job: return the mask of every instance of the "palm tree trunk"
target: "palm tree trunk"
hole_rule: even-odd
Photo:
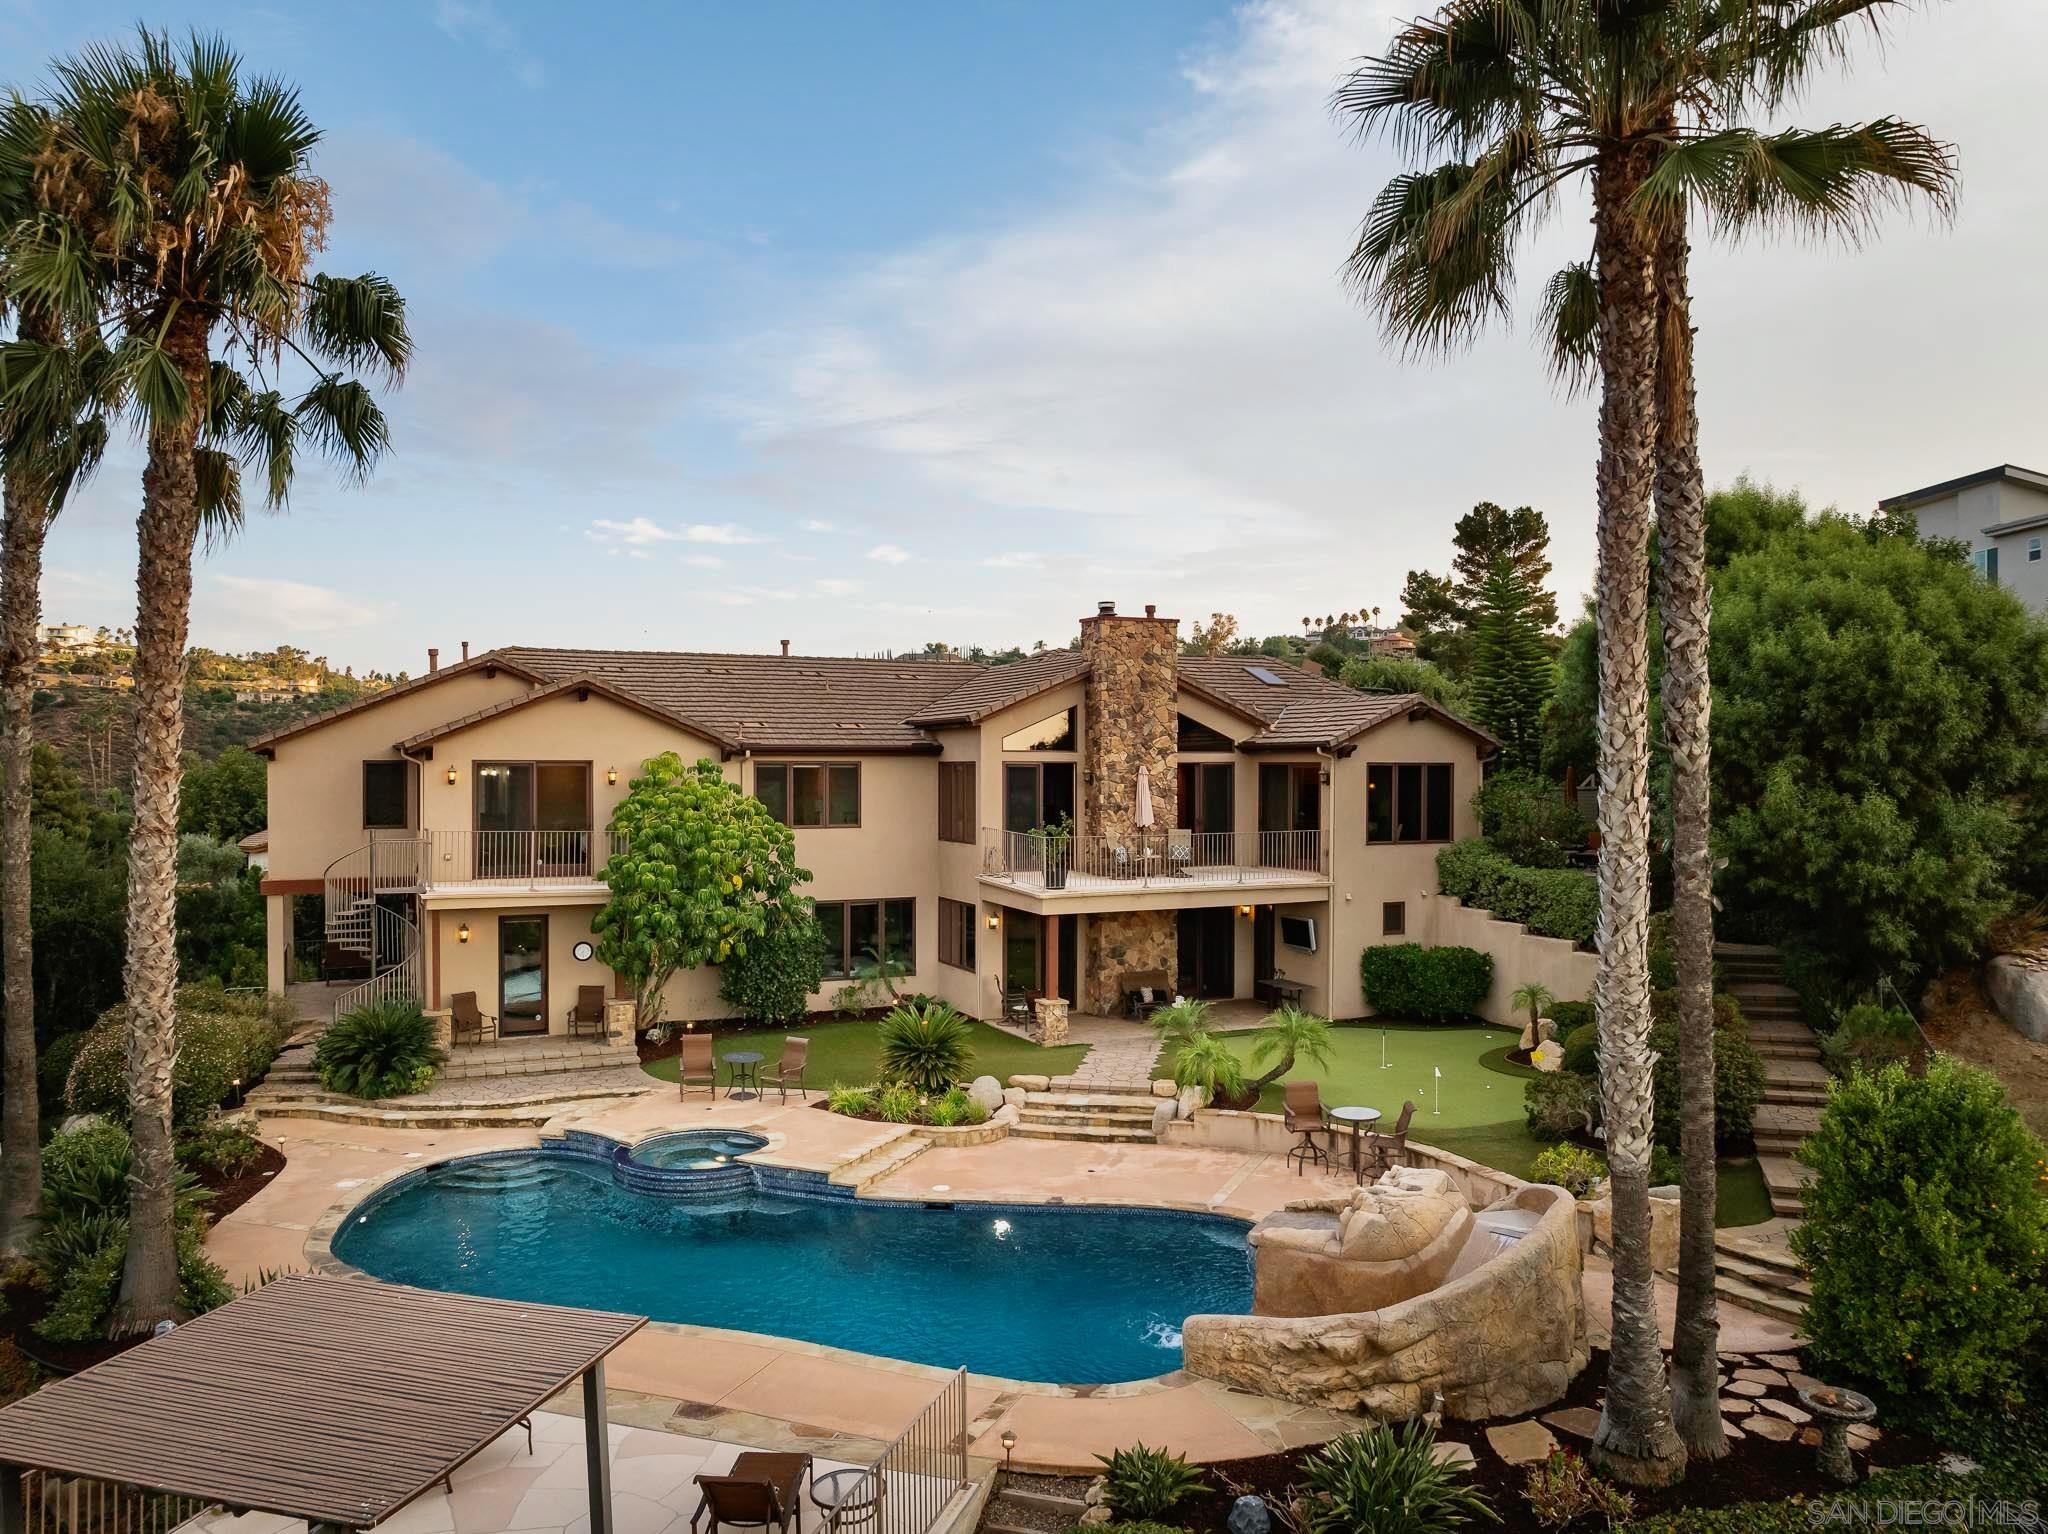
[[[1599,420],[1597,621],[1599,668],[1599,957],[1594,988],[1612,1201],[1612,1312],[1609,1384],[1590,1457],[1618,1479],[1637,1484],[1666,1484],[1684,1474],[1685,1452],[1671,1422],[1654,1297],[1648,1183],[1653,1100],[1649,1032],[1647,937],[1649,901],[1647,547],[1655,430],[1656,297],[1651,240],[1627,206],[1648,165],[1640,149],[1604,155],[1595,173],[1595,245],[1600,284],[1601,407]]]
[[[1712,871],[1709,847],[1709,594],[1707,581],[1705,495],[1699,456],[1689,301],[1687,232],[1681,219],[1658,235],[1656,266],[1659,312],[1658,425],[1655,497],[1660,541],[1660,595],[1665,647],[1663,723],[1670,755],[1673,826],[1673,923],[1676,948],[1682,1169],[1681,1241],[1671,1383],[1673,1422],[1691,1457],[1723,1458],[1729,1450],[1718,1403],[1718,1324],[1715,1285],[1716,1141],[1714,1048]]]
[[[0,945],[0,1006],[4,1006],[4,1042],[0,1048],[0,1259],[25,1256],[34,1233],[41,1192],[32,923],[32,833],[33,673],[38,654],[42,550],[49,519],[48,498],[40,482],[23,467],[15,464],[4,477],[4,528],[0,528]],[[21,314],[21,339],[49,343],[60,336],[40,307]]]
[[[121,1295],[109,1324],[113,1336],[148,1331],[162,1320],[180,1318],[175,1224],[172,1089],[178,971],[175,941],[176,850],[183,735],[182,701],[195,543],[199,522],[195,448],[207,382],[207,325],[198,311],[187,306],[176,314],[164,339],[192,396],[185,421],[152,434],[140,518],[135,686],[134,799],[130,843],[125,982],[128,1084],[132,1137],[129,1232]]]

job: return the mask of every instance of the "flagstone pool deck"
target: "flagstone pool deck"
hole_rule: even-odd
[[[656,1322],[622,1345],[607,1364],[615,1421],[734,1442],[860,1459],[880,1449],[937,1391],[949,1372],[795,1340]],[[1000,1461],[1000,1434],[1015,1432],[1018,1468],[1092,1468],[1096,1455],[1142,1440],[1203,1460],[1228,1460],[1321,1441],[1360,1425],[1344,1414],[1256,1395],[1176,1372],[1151,1380],[1093,1388],[970,1376],[970,1410],[975,1455]],[[1148,1205],[1213,1212],[1253,1220],[1313,1191],[1345,1191],[1348,1177],[1298,1176],[1277,1153],[1142,1145],[1006,1139],[978,1145],[934,1145],[863,1188],[871,1196]],[[263,1120],[261,1135],[284,1151],[288,1163],[266,1189],[213,1227],[208,1248],[237,1285],[260,1275],[330,1263],[325,1238],[345,1211],[389,1181],[435,1162],[495,1150],[533,1148],[547,1130],[386,1128],[300,1119]],[[571,1110],[549,1129],[581,1128],[629,1142],[681,1127],[751,1128],[771,1139],[759,1160],[826,1173],[855,1160],[900,1130],[790,1102],[689,1099],[659,1089],[637,1098]],[[1788,1347],[1793,1329],[1722,1304],[1723,1348],[1750,1351]],[[1586,1277],[1589,1329],[1599,1338],[1606,1331],[1609,1291],[1604,1262],[1589,1258]],[[1660,1281],[1660,1310],[1669,1333],[1672,1287]],[[1056,1315],[1056,1281],[1049,1283],[1049,1315]]]

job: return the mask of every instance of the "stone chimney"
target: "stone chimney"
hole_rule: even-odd
[[[427,652],[428,664],[428,674],[435,674],[438,670],[438,663],[439,651],[438,647],[429,647]]]
[[[1082,831],[1137,850],[1136,789],[1139,767],[1148,769],[1154,822],[1143,838],[1162,843],[1177,819],[1177,619],[1157,617],[1156,607],[1148,604],[1142,617],[1118,615],[1114,602],[1103,601],[1094,616],[1081,620],[1081,652],[1091,665],[1084,687],[1083,812]],[[1121,1000],[1125,975],[1162,971],[1169,987],[1177,983],[1177,920],[1173,911],[1104,912],[1087,922],[1081,998],[1085,1010],[1112,1016]]]

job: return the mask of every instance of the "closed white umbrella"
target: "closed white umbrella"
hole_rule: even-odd
[[[1154,812],[1148,768],[1142,764],[1138,770],[1136,786],[1135,824],[1139,829],[1150,828],[1154,823]]]

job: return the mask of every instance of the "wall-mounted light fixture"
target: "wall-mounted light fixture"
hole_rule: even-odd
[[[470,939],[470,926],[464,922],[459,925],[457,933],[458,943],[467,944]]]
[[[1327,785],[1332,781],[1330,769],[1325,767],[1320,770],[1319,778],[1320,784]]]
[[[999,927],[1000,923],[1000,916],[998,912],[992,910],[987,917],[987,924],[990,929],[995,929]]]
[[[1253,907],[1249,904],[1240,906],[1239,915],[1244,919],[1250,919],[1253,914]]]
[[[458,771],[456,766],[451,763],[446,770],[446,781],[450,786],[454,786],[458,780]]]
[[[608,786],[616,786],[618,779],[618,771],[616,765],[608,768],[606,778]]]

